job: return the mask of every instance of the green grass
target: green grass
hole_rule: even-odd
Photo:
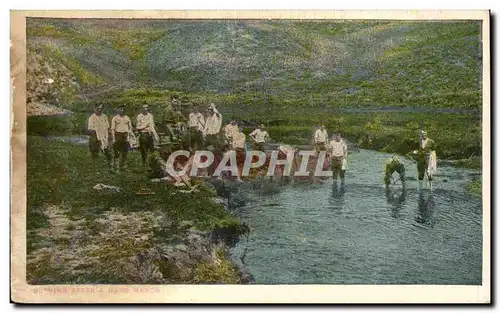
[[[55,264],[49,259],[29,263],[28,270],[28,280],[37,283],[64,283],[87,282],[114,283],[132,283],[139,277],[123,268],[124,260],[159,244],[164,244],[177,238],[182,238],[188,228],[211,232],[224,229],[236,237],[247,232],[247,228],[221,205],[212,203],[211,197],[216,196],[214,189],[201,182],[193,180],[193,184],[199,184],[199,192],[189,194],[177,192],[179,189],[169,184],[150,182],[150,174],[140,168],[140,153],[136,151],[129,153],[128,167],[123,173],[111,174],[103,156],[93,163],[87,147],[63,142],[46,140],[40,137],[28,136],[27,149],[28,161],[27,176],[27,238],[28,256],[37,255],[40,248],[48,245],[68,256],[73,252],[64,252],[71,245],[75,250],[74,242],[77,229],[83,229],[87,235],[77,245],[78,249],[86,249],[88,244],[96,244],[95,248],[90,249],[85,258],[98,258],[100,266],[86,260],[82,265],[90,268],[82,274],[78,274],[75,268],[61,271],[60,264]],[[122,225],[120,229],[128,235],[125,236],[111,233],[100,242],[87,242],[90,235],[98,239],[103,230],[102,219],[111,212],[119,216],[144,216],[145,224]],[[66,221],[58,227],[50,224],[55,222],[47,211],[53,211],[54,207],[61,211]],[[120,187],[121,191],[116,193],[94,190],[93,186],[99,183]],[[66,232],[71,235],[52,236],[46,237],[37,231],[47,228],[60,234]],[[231,267],[227,267],[228,272],[223,281],[227,279],[238,280]],[[137,191],[144,188],[154,191],[154,195],[136,195]],[[168,273],[163,273],[165,279],[181,283],[183,278],[173,276],[168,278]],[[146,240],[137,241],[135,234],[151,236]],[[158,215],[166,217],[165,222],[159,222],[151,219]],[[46,255],[40,251],[42,258]],[[143,214],[154,214],[149,217]],[[132,220],[141,221],[136,217]]]
[[[474,195],[481,196],[482,192],[482,184],[481,180],[474,180],[469,183],[466,188],[469,193]]]
[[[73,144],[54,141],[48,141],[35,137],[28,137],[28,207],[32,208],[52,204],[63,204],[71,208],[71,214],[82,218],[90,214],[98,214],[109,210],[113,207],[119,208],[124,212],[131,212],[145,210],[153,211],[157,210],[168,213],[172,220],[177,221],[191,220],[194,226],[202,230],[208,230],[222,222],[234,219],[221,205],[212,204],[206,199],[214,195],[214,191],[201,185],[201,192],[194,194],[188,194],[174,193],[175,188],[167,184],[154,183],[149,181],[148,173],[140,169],[140,156],[137,151],[131,152],[127,163],[129,167],[124,173],[116,174],[111,174],[103,156],[94,164],[91,159],[86,146],[77,146]],[[91,188],[98,183],[119,186],[123,191],[119,193],[109,193],[96,191]],[[142,188],[148,188],[157,194],[148,196],[136,195],[136,191]]]

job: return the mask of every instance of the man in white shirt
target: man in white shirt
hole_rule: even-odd
[[[240,151],[244,152],[245,150],[245,146],[246,136],[242,131],[238,130],[237,131],[233,133],[232,139],[232,143],[231,148],[237,150],[235,151]]]
[[[137,117],[136,129],[139,133],[139,149],[141,153],[142,161],[144,168],[147,164],[147,154],[154,151],[154,143],[155,139],[158,143],[159,139],[155,127],[154,119],[153,115],[149,112],[149,108],[147,104],[142,107],[142,111]]]
[[[188,124],[189,130],[189,142],[190,148],[197,150],[202,148],[203,142],[203,138],[202,133],[204,129],[205,125],[205,119],[203,115],[199,111],[197,107],[194,107],[192,112],[189,115]]]
[[[319,151],[325,151],[327,148],[328,135],[324,125],[323,125],[318,129],[317,129],[314,136],[315,148],[316,152],[319,153]]]
[[[111,123],[111,130],[112,138],[114,149],[114,158],[113,171],[116,164],[116,160],[120,158],[119,165],[120,170],[124,169],[126,157],[129,149],[129,135],[133,130],[131,121],[128,116],[124,115],[124,106],[119,106],[117,110],[117,115],[114,116]]]
[[[109,145],[109,121],[107,116],[102,113],[103,105],[98,105],[95,109],[94,113],[88,118],[88,129],[90,137],[89,140],[89,149],[94,160],[97,159],[100,151],[104,154],[106,158],[109,166],[111,164],[112,158]]]
[[[219,141],[219,134],[221,129],[222,123],[222,116],[213,103],[211,103],[208,110],[208,117],[206,120],[204,130],[205,142],[206,147],[210,145],[216,149],[220,146]]]
[[[347,149],[347,145],[339,133],[337,133],[332,136],[332,141],[330,141],[329,146],[331,165],[335,182],[336,182],[339,175],[342,183],[344,183],[345,171],[347,167],[347,156],[348,152]]]
[[[239,132],[238,126],[235,120],[232,120],[229,124],[225,126],[224,131],[225,138],[227,145],[228,143],[230,147],[232,146],[232,142],[234,139],[234,135],[238,132]]]
[[[249,136],[253,139],[254,143],[253,145],[253,149],[259,151],[263,151],[264,153],[264,145],[269,139],[269,135],[267,131],[265,130],[265,126],[266,125],[262,124],[258,128],[253,131]]]

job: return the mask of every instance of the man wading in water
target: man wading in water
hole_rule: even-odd
[[[405,169],[404,165],[399,159],[397,155],[394,155],[393,157],[389,159],[386,163],[385,170],[384,182],[386,187],[388,187],[391,183],[391,178],[394,172],[397,172],[399,175],[399,179],[400,179],[403,186],[405,186]]]
[[[117,110],[117,115],[113,117],[111,124],[111,128],[112,140],[114,148],[114,158],[112,168],[113,172],[118,164],[116,163],[119,158],[119,170],[122,171],[124,170],[126,158],[129,148],[129,137],[133,130],[132,126],[131,121],[128,116],[124,115],[124,106],[119,106]]]
[[[427,137],[427,132],[423,130],[420,131],[419,149],[413,151],[417,165],[418,174],[419,188],[422,188],[424,178],[427,174],[429,184],[429,188],[432,189],[432,184],[433,176],[436,172],[437,168],[436,147],[434,140]]]
[[[344,186],[345,182],[345,171],[347,167],[347,145],[341,137],[340,133],[336,133],[332,136],[332,140],[329,144],[330,154],[331,166],[333,173],[333,177],[336,185],[338,177],[339,175],[341,180],[341,185]]]
[[[111,168],[112,157],[109,145],[109,121],[106,115],[102,113],[103,105],[98,105],[95,109],[94,113],[89,117],[88,122],[88,129],[90,137],[89,140],[89,149],[91,153],[92,157],[94,161],[98,158],[100,150],[105,156],[109,167]]]
[[[158,143],[159,139],[156,132],[153,114],[149,113],[149,109],[148,105],[144,105],[141,113],[137,117],[136,129],[139,131],[139,149],[141,153],[143,167],[146,168],[147,164],[147,158],[148,152],[154,152],[154,143],[155,139]]]

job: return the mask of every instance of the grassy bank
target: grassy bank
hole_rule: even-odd
[[[227,229],[234,237],[243,234],[246,228],[221,205],[215,203],[210,199],[216,195],[214,190],[199,182],[199,192],[189,194],[181,192],[170,185],[150,182],[146,173],[139,168],[140,157],[138,152],[129,153],[128,170],[120,174],[110,174],[103,156],[93,164],[86,147],[29,136],[28,140],[27,219],[27,243],[28,259],[27,278],[30,283],[98,283],[239,283],[238,271],[227,259],[227,248],[224,244],[209,241],[207,235],[219,229]],[[120,193],[92,189],[98,183],[120,187]],[[141,189],[147,189],[155,193],[151,195],[139,195],[135,193]],[[175,255],[166,259],[160,255]],[[203,247],[198,242],[204,242]]]
[[[466,188],[469,193],[474,195],[481,196],[482,192],[482,184],[481,180],[473,180],[468,184]]]

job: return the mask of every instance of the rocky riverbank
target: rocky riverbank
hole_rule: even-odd
[[[239,284],[251,282],[251,276],[233,262],[229,255],[229,248],[250,230],[231,213],[224,200],[220,199],[215,188],[202,181],[193,181],[197,186],[197,192],[188,193],[167,183],[150,181],[140,167],[140,154],[130,153],[127,172],[110,175],[103,157],[93,164],[85,146],[28,136],[28,158],[27,267],[27,281],[31,284],[63,284],[67,283],[116,284]]]

